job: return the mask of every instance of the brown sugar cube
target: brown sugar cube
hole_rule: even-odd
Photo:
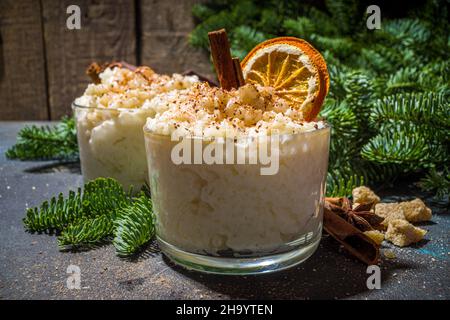
[[[381,225],[387,228],[390,221],[392,220],[399,219],[406,220],[402,209],[399,205],[399,203],[379,203],[375,205],[375,214],[385,219],[381,222]]]
[[[377,230],[368,230],[370,231],[365,231],[364,234],[373,240],[377,245],[381,245],[384,239],[384,234],[381,232]]]
[[[399,205],[402,210],[405,217],[409,222],[418,222],[429,221],[432,217],[432,212],[430,208],[428,208],[422,200],[418,198],[414,199],[415,200],[400,203]]]
[[[361,186],[356,188],[352,190],[353,201],[354,203],[363,204],[375,204],[379,202],[380,202],[380,198],[369,188],[365,186]]]
[[[385,239],[393,243],[394,245],[402,247],[410,245],[410,244],[418,242],[423,239],[424,235],[428,232],[425,230],[414,226],[406,220],[398,219],[390,220],[387,231],[385,235]]]

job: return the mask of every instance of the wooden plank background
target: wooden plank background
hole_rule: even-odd
[[[14,0],[0,0],[0,120],[7,120],[32,119],[41,120],[49,119],[44,46],[42,27],[41,7],[39,1],[31,0],[18,1]]]
[[[78,96],[82,94],[89,80],[85,74],[86,67],[93,61],[102,61],[124,60],[134,64],[144,64],[150,66],[160,73],[182,72],[189,69],[211,76],[212,70],[206,52],[189,47],[187,40],[189,33],[194,26],[191,10],[192,5],[203,0],[53,0],[0,0],[0,120],[59,120],[61,116],[71,114],[71,102]],[[67,7],[74,4],[81,8],[81,30],[70,30],[66,27]]]
[[[211,75],[212,69],[209,60],[203,51],[196,50],[189,46],[188,41],[188,34],[194,27],[194,23],[191,13],[190,15],[192,5],[199,2],[198,0],[185,0],[181,1],[141,0],[140,19],[142,28],[140,37],[142,64],[151,66],[155,71],[171,73],[192,69],[207,75]]]

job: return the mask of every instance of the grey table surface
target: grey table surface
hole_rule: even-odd
[[[111,244],[93,250],[81,252],[59,252],[55,236],[44,234],[32,234],[25,231],[22,222],[26,208],[35,206],[59,192],[66,192],[83,184],[78,164],[63,165],[52,162],[36,162],[7,160],[4,155],[7,148],[14,144],[17,132],[26,123],[20,122],[0,122],[0,299],[450,299],[450,270],[449,225],[448,205],[426,201],[433,208],[433,220],[422,227],[429,231],[425,240],[412,247],[398,248],[385,243],[382,250],[394,251],[395,258],[389,259],[382,255],[381,268],[381,289],[369,290],[366,285],[367,278],[366,267],[344,252],[331,237],[324,235],[319,248],[313,256],[301,265],[278,273],[254,276],[226,276],[208,275],[182,269],[169,261],[152,245],[138,257],[132,260],[127,260],[117,257]],[[417,189],[410,185],[403,185],[381,190],[383,200],[407,200],[421,195]],[[81,289],[67,289],[67,268],[71,265],[79,266],[81,273]]]

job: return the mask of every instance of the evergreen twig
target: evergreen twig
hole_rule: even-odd
[[[113,243],[119,256],[128,256],[135,253],[145,244],[153,238],[155,231],[154,219],[151,199],[142,194],[131,206],[123,208],[114,222],[115,230]]]
[[[17,143],[6,151],[6,157],[10,159],[31,160],[45,160],[50,159],[55,160],[78,159],[78,149],[75,124],[74,118],[62,118],[61,122],[52,127],[48,126],[40,126],[33,125],[22,128],[18,134]]]
[[[110,178],[98,178],[85,184],[83,189],[79,188],[77,192],[70,191],[66,198],[61,194],[46,201],[39,207],[28,209],[24,222],[26,228],[32,232],[55,231],[60,232],[58,239],[58,244],[61,250],[74,249],[87,247],[88,248],[110,240],[115,235],[113,243],[116,247],[118,255],[122,256],[131,255],[154,236],[154,217],[152,211],[152,203],[146,188],[136,197],[131,197],[132,191],[125,192],[119,182]]]

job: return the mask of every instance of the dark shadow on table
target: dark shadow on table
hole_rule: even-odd
[[[164,260],[171,268],[187,277],[200,283],[212,290],[231,299],[337,299],[348,298],[370,291],[366,284],[367,279],[371,274],[366,273],[366,266],[344,252],[336,242],[328,236],[324,236],[318,249],[313,256],[299,266],[283,271],[270,274],[243,276],[210,275],[188,270],[173,264],[169,259],[164,256]],[[397,259],[384,262],[381,272],[382,285],[400,270],[416,268],[414,263]]]
[[[415,249],[421,248],[427,245],[430,241],[430,239],[425,239],[425,238],[416,243],[411,244],[409,247]]]
[[[130,256],[125,257],[121,258],[129,262],[135,263],[143,261],[147,259],[156,257],[157,256],[162,254],[156,240],[152,240],[143,246],[139,251],[134,254]]]
[[[79,161],[68,161],[66,162],[59,162],[49,163],[42,165],[35,166],[24,170],[26,173],[39,174],[47,173],[62,172],[77,174],[81,174],[81,170],[80,163]]]
[[[437,223],[433,221],[424,221],[422,222],[414,222],[413,224],[417,227],[423,227],[430,226],[438,224]]]

